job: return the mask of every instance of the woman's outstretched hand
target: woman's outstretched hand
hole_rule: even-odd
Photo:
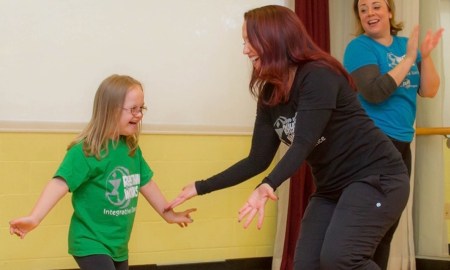
[[[195,196],[197,196],[197,191],[195,187],[195,183],[191,183],[184,187],[180,193],[175,199],[168,203],[166,207],[165,206],[164,211],[168,211],[173,209],[177,206],[181,204],[187,200]]]
[[[265,205],[268,199],[277,200],[277,198],[272,187],[267,184],[262,184],[254,190],[247,201],[244,205],[239,211],[239,215],[238,219],[240,223],[245,217],[247,217],[245,222],[243,226],[247,228],[254,218],[258,212],[258,219],[257,228],[261,229],[264,219],[264,213]]]

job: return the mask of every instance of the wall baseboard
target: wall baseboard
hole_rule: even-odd
[[[219,262],[194,263],[190,264],[168,265],[158,265],[154,264],[146,265],[135,265],[129,266],[129,270],[271,270],[272,262],[272,257],[261,257],[257,258],[231,259]],[[79,270],[77,269],[67,269],[70,270]]]
[[[416,270],[450,270],[450,261],[448,260],[438,260],[428,259],[416,258]]]
[[[193,264],[173,265],[157,265],[135,266],[130,266],[130,270],[271,270],[272,261],[272,257],[263,257],[259,258],[233,259],[226,260],[222,262],[198,263]]]
[[[258,258],[231,259],[220,262],[196,263],[191,264],[169,265],[150,265],[130,266],[129,270],[271,270],[272,261],[272,257],[262,257]],[[450,260],[439,260],[416,258],[416,270],[450,270]]]

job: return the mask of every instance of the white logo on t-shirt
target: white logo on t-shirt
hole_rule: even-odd
[[[107,179],[106,183],[106,190],[105,195],[109,202],[115,206],[122,208],[126,208],[129,204],[131,199],[137,197],[139,194],[140,178],[140,174],[134,174],[130,175],[128,169],[122,166],[118,166],[110,173]]]

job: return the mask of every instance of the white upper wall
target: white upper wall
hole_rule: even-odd
[[[243,13],[249,9],[269,4],[292,6],[292,1],[270,0],[165,0],[101,1],[75,0],[62,1],[54,0],[29,1],[25,0],[1,0],[0,8],[0,122],[29,123],[41,122],[86,123],[90,119],[94,94],[102,80],[112,74],[128,74],[144,83],[145,98],[149,110],[142,123],[148,125],[172,126],[182,131],[184,126],[235,127],[252,127],[255,114],[255,102],[249,94],[248,86],[251,64],[242,53],[241,27],[243,22]]]

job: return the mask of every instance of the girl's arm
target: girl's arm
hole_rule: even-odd
[[[37,227],[44,218],[57,203],[60,199],[66,195],[69,189],[66,183],[63,179],[58,178],[54,178],[48,183],[42,192],[31,213],[27,216],[15,219],[10,221],[10,234],[15,234],[23,239],[27,233]]]
[[[166,210],[164,209],[168,202],[162,193],[154,180],[151,180],[150,182],[140,188],[140,192],[146,199],[149,203],[155,210],[166,222],[171,223],[177,223],[180,227],[184,227],[193,222],[189,214],[197,209],[189,209],[182,212],[175,212],[172,210]]]

